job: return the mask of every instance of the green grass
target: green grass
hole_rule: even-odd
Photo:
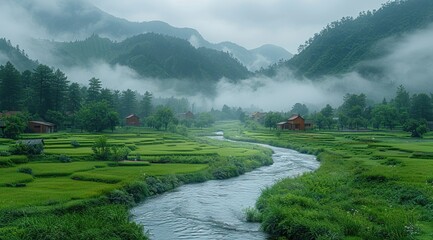
[[[277,146],[291,148],[303,152],[318,155],[322,165],[316,172],[304,175],[295,179],[286,179],[263,191],[256,205],[261,215],[255,217],[262,219],[262,227],[268,233],[290,239],[432,239],[433,213],[433,143],[431,134],[427,134],[424,139],[411,139],[407,133],[379,131],[365,132],[296,132],[284,131],[279,136],[273,131],[262,129],[251,131],[234,122],[221,124],[214,127],[225,131],[225,135],[233,139],[266,143]]]

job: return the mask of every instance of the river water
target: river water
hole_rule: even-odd
[[[262,167],[238,177],[222,180],[214,180],[196,184],[190,184],[182,186],[173,191],[150,198],[140,205],[131,210],[133,221],[143,226],[152,240],[198,239],[202,240],[206,239],[213,240],[219,239],[223,240],[234,239],[263,240],[267,238],[266,234],[260,231],[260,224],[246,222],[244,210],[249,207],[253,207],[261,192],[266,186],[270,186],[278,180],[287,177],[294,177],[306,172],[313,171],[319,167],[319,163],[314,156],[299,153],[292,150],[259,144],[275,151],[272,156],[274,163],[270,166]],[[223,140],[222,136],[213,138]]]

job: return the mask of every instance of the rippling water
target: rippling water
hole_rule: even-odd
[[[276,181],[282,178],[291,177],[317,169],[319,165],[314,156],[302,154],[292,150],[259,144],[272,149],[274,152],[273,157],[274,165],[262,167],[238,177],[225,180],[215,180],[197,184],[191,184],[182,186],[173,191],[151,198],[131,210],[134,222],[144,226],[153,240],[187,239],[252,239],[266,239],[267,235],[259,230],[259,224],[245,222],[244,208],[253,207],[263,188],[271,185]]]

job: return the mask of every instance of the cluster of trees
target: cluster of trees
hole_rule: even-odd
[[[271,129],[276,128],[276,124],[285,120],[294,114],[299,114],[305,118],[313,120],[316,128],[321,129],[354,129],[356,130],[369,128],[394,130],[398,127],[403,130],[411,133],[413,137],[419,137],[429,130],[428,123],[433,121],[433,95],[422,93],[412,95],[402,86],[398,86],[395,97],[389,101],[385,99],[380,104],[369,104],[366,94],[346,94],[343,99],[343,104],[337,108],[334,108],[328,104],[318,112],[308,114],[308,109],[305,105],[298,103],[295,104],[290,112],[286,113],[272,112],[268,112],[264,117],[260,123]]]

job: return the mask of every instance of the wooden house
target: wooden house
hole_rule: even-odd
[[[29,121],[28,123],[28,127],[32,133],[53,133],[55,130],[55,124],[47,122],[39,121]]]
[[[302,130],[311,129],[313,128],[313,124],[311,121],[307,121],[299,115],[294,115],[286,121],[284,122],[277,123],[277,128],[281,130]]]
[[[196,117],[194,115],[191,111],[187,111],[189,112],[182,113],[178,115],[179,120],[192,120]]]
[[[137,115],[133,114],[132,114],[126,117],[126,125],[129,126],[140,126],[140,119]]]

